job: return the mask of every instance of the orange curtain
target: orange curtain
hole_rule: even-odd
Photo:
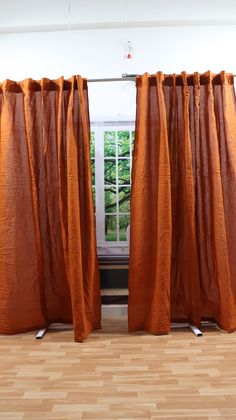
[[[53,322],[73,322],[75,341],[83,341],[92,330],[100,328],[100,297],[93,208],[90,156],[90,142],[87,85],[86,81],[79,76],[74,76],[69,80],[59,79],[55,81],[43,79],[39,82],[29,79],[19,83],[8,80],[0,85],[0,334],[12,334],[44,327]]]
[[[184,71],[181,75],[165,76],[160,72],[153,76],[146,74],[137,78],[137,109],[135,145],[133,159],[131,206],[131,233],[129,287],[129,331],[144,330],[154,334],[169,333],[171,320],[177,322],[188,322],[200,327],[201,320],[213,320],[225,331],[236,331],[236,106],[233,83],[233,76],[224,72],[214,75],[210,73],[187,75]]]

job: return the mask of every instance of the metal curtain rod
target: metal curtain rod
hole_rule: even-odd
[[[120,78],[108,78],[92,79],[88,79],[87,82],[107,82],[124,81],[135,81],[136,77],[136,74],[122,74],[122,77]]]
[[[105,78],[91,79],[87,79],[87,82],[107,82],[124,81],[135,81],[137,76],[136,74],[122,74],[122,77],[120,78]],[[236,74],[233,74],[233,77],[236,77]]]

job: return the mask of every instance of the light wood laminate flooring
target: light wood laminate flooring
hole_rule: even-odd
[[[0,336],[0,419],[28,420],[91,419],[102,420],[135,419],[201,420],[236,419],[236,333],[228,334],[214,328],[204,328],[202,337],[196,337],[187,329],[178,329],[165,336],[155,336],[143,333],[128,334],[126,321],[103,322],[103,329],[91,334],[83,344],[73,342],[73,330],[70,326],[54,325],[42,340],[35,340],[35,332],[11,336]]]

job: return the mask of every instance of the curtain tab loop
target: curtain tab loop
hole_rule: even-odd
[[[174,73],[173,76],[173,87],[175,90],[176,86],[176,73]]]
[[[20,84],[23,92],[25,95],[28,91],[33,90],[33,80],[30,78],[26,78],[28,79],[24,79]]]
[[[14,92],[16,93],[21,92],[21,85],[15,81],[9,80],[11,79],[8,79],[4,80],[1,86],[4,93],[5,92]]]
[[[156,73],[156,79],[158,83],[162,83],[165,79],[165,77],[162,71],[160,71]]]
[[[188,86],[187,79],[187,75],[186,71],[182,71],[181,74],[183,82],[183,86],[186,87]]]
[[[182,72],[181,73],[183,84],[183,93],[187,100],[189,99],[189,90],[187,77],[187,73],[184,71]]]
[[[202,75],[207,78],[208,78],[208,80],[211,84],[212,82],[213,74],[211,74],[213,73],[209,70]]]
[[[146,72],[146,73],[143,74],[142,79],[142,85],[148,85],[150,77],[150,74]]]
[[[198,72],[194,72],[193,76],[193,80],[194,98],[194,102],[197,110],[199,110],[200,104],[200,88],[201,90],[200,83],[200,74]]]
[[[224,70],[220,72],[220,77],[223,85],[226,85],[228,81],[228,80],[227,76],[226,71],[225,72]]]
[[[200,86],[200,77],[199,72],[194,72],[193,77],[194,85]]]
[[[206,72],[203,74],[203,78],[204,76],[207,80],[208,91],[211,92],[213,91],[213,75],[211,71],[210,70]]]

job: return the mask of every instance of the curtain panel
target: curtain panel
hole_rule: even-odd
[[[12,334],[42,328],[53,322],[73,322],[75,341],[83,341],[92,330],[100,328],[100,306],[99,275],[97,262],[94,214],[92,198],[90,154],[90,139],[87,82],[79,76],[74,76],[68,80],[61,78],[55,81],[44,79],[37,81],[29,79],[19,83],[7,80],[0,85],[0,334]]]
[[[168,333],[170,329],[170,322],[188,322],[199,327],[202,319],[214,321],[223,329],[230,332],[236,330],[236,109],[233,76],[224,72],[215,75],[210,72],[201,75],[197,73],[165,76],[160,72],[153,76],[146,74],[137,78],[137,99],[136,132],[132,173],[130,261],[129,284],[129,331],[144,330],[155,334]]]

